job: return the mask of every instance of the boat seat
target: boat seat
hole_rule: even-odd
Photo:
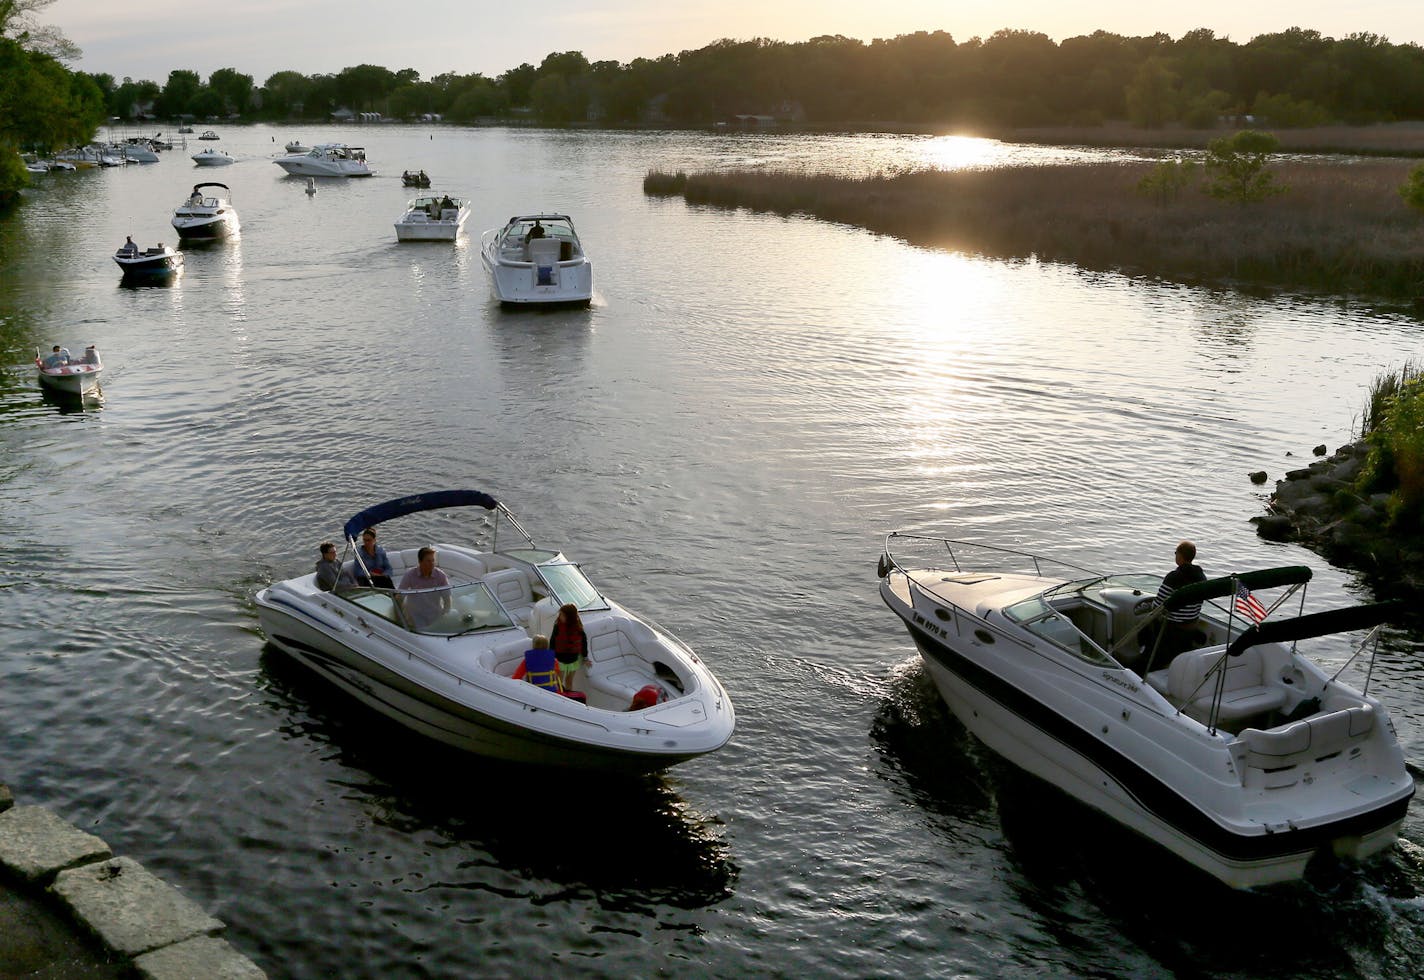
[[[1311,716],[1271,730],[1248,728],[1240,733],[1238,756],[1246,766],[1270,773],[1282,773],[1297,765],[1322,762],[1367,739],[1375,726],[1375,710],[1369,703],[1356,705]]]
[[[1226,658],[1222,698],[1217,721],[1227,727],[1262,713],[1280,708],[1285,703],[1286,691],[1281,685],[1281,678],[1290,665],[1290,654],[1282,649],[1257,646],[1248,648],[1238,656]],[[1215,676],[1208,680],[1206,675],[1222,656],[1221,648],[1187,651],[1176,657],[1167,670],[1167,698],[1198,720],[1209,719],[1216,683]],[[1153,673],[1148,682],[1156,686]]]
[[[635,646],[620,628],[617,622],[607,619],[584,628],[588,638],[590,667],[587,673],[586,684],[606,695],[615,703],[628,704],[637,690],[648,684],[656,684],[662,688],[650,666],[638,653]]]
[[[528,246],[530,261],[537,265],[544,266],[552,266],[558,262],[560,253],[560,243],[558,239],[552,238],[536,238],[529,241]]]
[[[485,584],[505,608],[521,623],[525,621],[534,602],[528,579],[522,570],[514,568],[507,568],[487,573],[482,579]]]

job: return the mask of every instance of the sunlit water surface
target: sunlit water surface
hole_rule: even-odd
[[[1230,895],[988,755],[941,706],[899,624],[876,598],[875,558],[887,530],[920,529],[1047,553],[1095,568],[1164,572],[1179,537],[1194,537],[1208,572],[1286,563],[1311,565],[1323,603],[1369,597],[1367,587],[1301,548],[1262,542],[1248,522],[1265,500],[1246,473],[1303,466],[1313,445],[1346,442],[1371,379],[1419,351],[1420,322],[1346,302],[1244,295],[933,251],[815,220],[698,209],[641,194],[646,171],[761,165],[852,173],[1081,158],[1079,151],[887,137],[785,138],[379,127],[359,130],[239,128],[225,134],[236,165],[200,171],[177,149],[156,165],[46,177],[17,214],[1,222],[0,531],[0,778],[163,875],[229,924],[228,938],[275,976],[682,975],[1414,976],[1424,950],[1424,821],[1415,805],[1399,849],[1365,868],[1259,895]],[[725,750],[646,781],[607,783],[455,755],[377,720],[263,644],[250,596],[269,581],[306,571],[347,516],[380,499],[445,486],[482,488],[508,503],[543,543],[561,546],[611,595],[670,627],[705,658],[734,697],[740,728]],[[520,314],[492,304],[478,259],[478,232],[535,207],[571,213],[596,266],[591,309]],[[171,288],[121,289],[110,253],[124,238],[174,241],[169,214],[199,179],[227,182],[244,224],[240,240],[187,253],[186,274]],[[408,196],[396,177],[418,166],[476,205],[468,239],[455,246],[396,245],[391,225]],[[1424,753],[1424,646],[1418,633],[1392,632],[1374,678],[1415,767]],[[107,362],[103,404],[79,411],[43,399],[25,365],[34,346],[99,344]],[[362,141],[380,176],[306,189],[269,162],[287,139]],[[407,522],[412,543],[483,535],[467,515]]]

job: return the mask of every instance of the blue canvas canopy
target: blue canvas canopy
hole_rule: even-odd
[[[472,490],[445,490],[412,495],[378,504],[360,512],[347,521],[344,527],[344,535],[347,540],[354,539],[365,527],[373,527],[383,522],[413,513],[459,506],[477,506],[492,510],[499,507],[498,501],[488,494]]]

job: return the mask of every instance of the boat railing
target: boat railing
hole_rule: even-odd
[[[1050,572],[1061,571],[1098,576],[1102,573],[1066,561],[1036,554],[972,541],[901,532],[887,534],[882,561],[882,576],[891,568],[906,570],[893,550],[897,542],[919,543],[940,554],[958,574],[986,570],[981,562],[970,563],[970,559],[978,552],[993,556],[1008,556],[1023,563],[1021,569],[1005,569],[1000,559],[992,566],[996,572],[1021,570],[1028,571],[1041,578]],[[925,558],[935,558],[933,554],[924,554]]]

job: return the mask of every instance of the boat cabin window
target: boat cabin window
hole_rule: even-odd
[[[1028,632],[1094,665],[1117,666],[1115,662],[1099,648],[1107,639],[1109,623],[1107,611],[1080,601],[1056,602],[1051,606],[1039,595],[1005,607],[1004,613],[1007,618],[1023,625]]]
[[[609,608],[607,603],[577,565],[565,562],[539,565],[537,570],[561,605],[571,602],[581,611]]]

